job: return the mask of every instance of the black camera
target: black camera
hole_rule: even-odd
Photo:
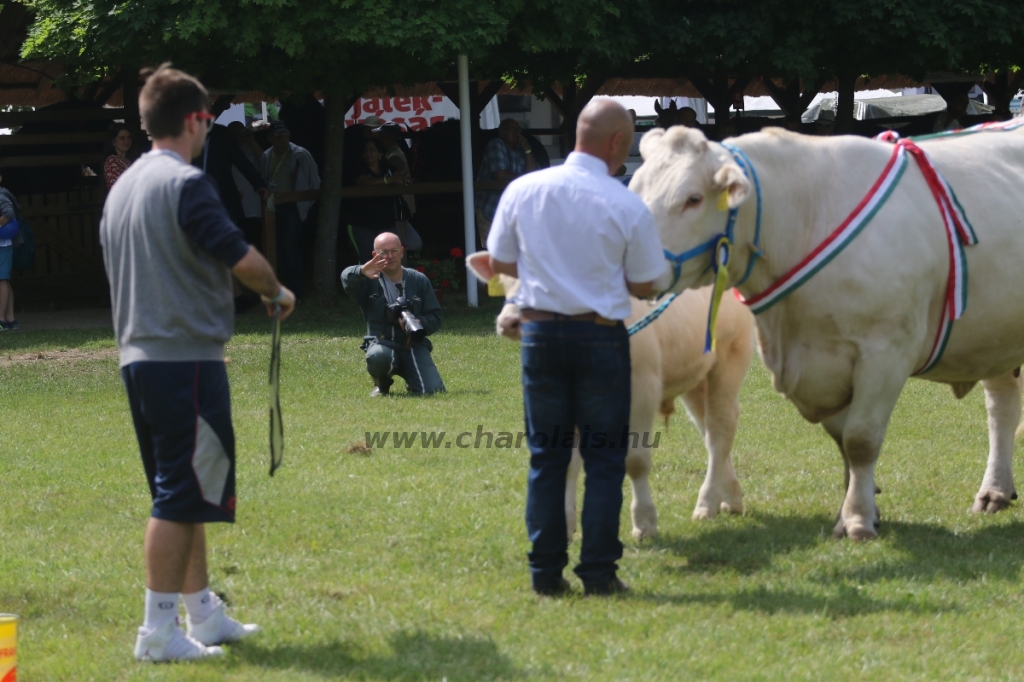
[[[391,324],[398,324],[400,319],[404,323],[404,327],[407,334],[413,341],[419,341],[426,337],[426,333],[424,327],[414,315],[411,311],[411,306],[407,299],[403,296],[399,296],[394,303],[387,306],[387,313],[388,319]]]

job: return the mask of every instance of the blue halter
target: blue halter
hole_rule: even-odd
[[[731,245],[734,240],[734,229],[739,210],[738,208],[729,208],[726,225],[724,231],[713,236],[702,244],[676,255],[664,248],[665,258],[673,265],[673,280],[668,289],[674,288],[680,278],[682,265],[687,261],[703,254],[714,250],[723,236]],[[757,258],[762,257],[762,253],[759,247],[761,226],[762,203],[760,186],[756,171],[746,154],[740,149],[728,143],[721,143],[724,148],[728,150],[733,158],[743,171],[746,177],[754,182],[757,204],[754,242],[752,254],[745,272],[736,286],[743,284],[749,277]],[[708,267],[711,268],[715,260],[714,253]]]

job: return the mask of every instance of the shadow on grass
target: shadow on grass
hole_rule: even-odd
[[[235,649],[238,659],[246,663],[266,668],[296,669],[309,671],[326,678],[351,678],[364,680],[433,679],[447,679],[453,682],[463,680],[467,681],[522,678],[526,675],[517,669],[510,658],[501,652],[492,640],[477,636],[438,636],[419,631],[394,633],[390,638],[390,653],[365,657],[358,654],[362,647],[341,641],[313,644],[309,646],[289,645],[270,648],[261,647],[255,640]]]
[[[47,350],[71,348],[82,348],[83,346],[114,347],[113,330],[97,327],[82,329],[53,329],[37,330],[23,329],[16,332],[5,333],[0,341],[0,352],[9,352],[13,353],[37,350]]]
[[[839,566],[829,574],[836,579],[869,582],[897,579],[927,579],[944,578],[959,581],[980,580],[985,577],[1016,581],[1024,564],[1024,545],[1019,542],[1024,533],[1024,522],[1017,521],[967,532],[956,532],[934,524],[887,522],[883,518],[879,540],[885,542],[899,555],[884,557],[868,565]],[[751,575],[769,567],[775,557],[808,549],[830,537],[834,519],[824,516],[801,517],[750,514],[744,527],[721,526],[705,530],[695,537],[685,538],[665,537],[653,540],[650,546],[655,549],[665,549],[688,560],[686,566],[665,569],[693,573],[716,573],[722,571]]]
[[[1019,541],[1024,535],[1024,522],[1016,521],[1011,523],[984,527],[974,531],[957,533],[939,525],[899,522],[886,523],[883,518],[880,536],[901,552],[901,556],[886,562],[848,568],[840,567],[837,572],[841,578],[862,582],[872,582],[896,579],[945,579],[963,582],[993,578],[1017,582],[1024,566],[1024,545]]]
[[[665,569],[693,573],[713,573],[724,571],[750,575],[769,567],[775,556],[811,548],[830,534],[834,521],[829,517],[775,516],[755,513],[746,515],[743,527],[728,526],[711,521],[705,522],[699,535],[687,538],[660,536],[650,542],[653,549],[666,549],[676,555],[687,558],[687,566]]]
[[[664,595],[656,593],[637,593],[637,599],[658,604],[663,603],[718,606],[728,604],[735,610],[760,612],[766,615],[789,614],[816,614],[828,618],[843,618],[895,611],[904,614],[932,615],[959,611],[958,606],[945,602],[937,602],[910,595],[901,595],[891,599],[878,599],[867,596],[855,585],[838,584],[826,594],[813,594],[806,590],[760,586],[745,590],[685,595]]]
[[[470,388],[448,389],[443,393],[436,393],[423,395],[414,393],[407,391],[404,387],[396,388],[401,381],[401,378],[396,378],[396,384],[392,388],[389,397],[397,399],[432,400],[442,400],[447,397],[463,395],[476,395],[480,396],[491,395],[494,391],[484,388]]]

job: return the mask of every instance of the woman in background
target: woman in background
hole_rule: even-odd
[[[104,164],[104,177],[108,191],[120,176],[131,164],[131,160],[128,159],[127,154],[132,144],[131,134],[125,124],[114,124],[110,130],[110,143],[114,152],[108,156]]]

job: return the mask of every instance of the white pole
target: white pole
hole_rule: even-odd
[[[268,111],[267,104],[264,100],[264,102],[261,102],[262,108],[262,120],[265,122],[269,121],[268,120]]]
[[[471,114],[469,84],[468,59],[467,55],[459,55],[458,62],[459,97],[461,144],[465,248],[464,252],[467,257],[476,250],[475,217],[473,182],[471,127]],[[477,279],[467,266],[466,270],[467,302],[470,307],[478,307],[478,294]]]

